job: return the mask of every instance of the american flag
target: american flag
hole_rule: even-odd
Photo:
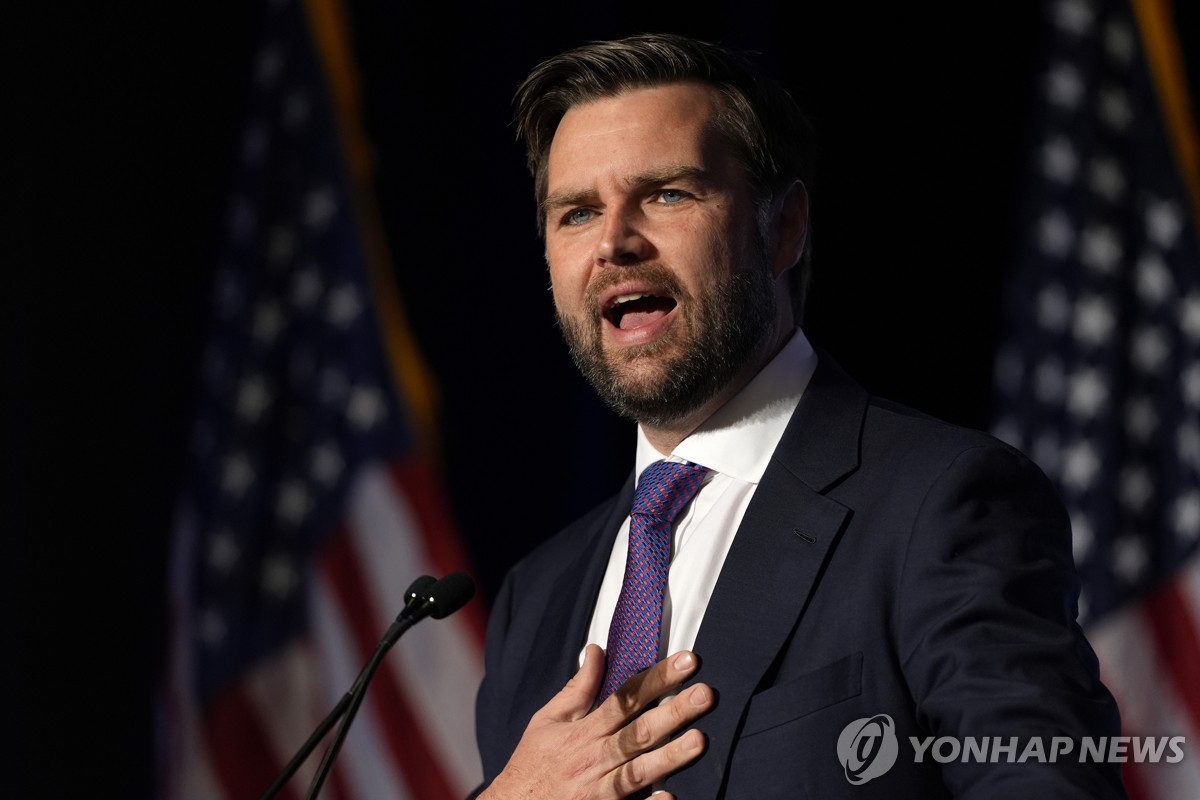
[[[1127,764],[1123,774],[1133,800],[1200,798],[1200,413],[1200,148],[1168,7],[1156,0],[1058,0],[1047,4],[1047,56],[1041,76],[1030,175],[1006,317],[1007,336],[997,358],[997,434],[1030,454],[1057,484],[1072,520],[1074,551],[1082,581],[1080,618],[1099,656],[1103,678],[1118,700],[1126,736],[1187,736],[1186,756],[1179,764]]]
[[[402,594],[417,575],[441,576],[468,567],[430,461],[427,386],[403,323],[365,188],[361,130],[355,123],[353,69],[344,15],[335,2],[266,2],[224,248],[217,275],[186,479],[179,502],[170,576],[171,619],[169,669],[163,716],[162,796],[170,800],[238,800],[258,797],[352,684],[404,602]],[[473,700],[482,672],[483,611],[478,599],[450,618],[423,622],[398,642],[375,675],[322,795],[343,800],[464,798],[481,778],[474,742]],[[300,798],[331,735],[279,796]]]

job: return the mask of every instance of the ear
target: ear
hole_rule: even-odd
[[[774,224],[775,234],[772,267],[773,276],[777,279],[799,261],[806,243],[808,226],[808,195],[803,183],[796,179],[776,201]]]

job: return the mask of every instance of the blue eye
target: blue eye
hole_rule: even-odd
[[[659,192],[659,199],[665,204],[675,204],[681,202],[688,197],[687,193],[680,190],[672,189],[664,189]]]
[[[590,220],[593,212],[589,209],[585,208],[580,208],[570,211],[564,218],[565,224],[570,225],[580,225],[585,223]]]

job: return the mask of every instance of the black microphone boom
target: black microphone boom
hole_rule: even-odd
[[[311,799],[316,797],[339,750],[350,725],[362,701],[367,685],[372,678],[385,654],[404,632],[426,617],[441,619],[459,609],[471,599],[475,590],[474,581],[464,572],[458,571],[438,580],[426,574],[416,578],[404,593],[405,605],[382,638],[370,660],[357,677],[352,686],[291,759],[262,796],[261,800],[273,799],[338,720],[342,718],[342,723],[333,741],[327,750],[306,797]]]

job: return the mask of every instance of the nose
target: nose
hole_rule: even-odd
[[[619,208],[610,208],[604,216],[595,253],[597,262],[602,264],[625,265],[636,263],[648,257],[650,244],[640,226],[635,214],[631,211]]]

